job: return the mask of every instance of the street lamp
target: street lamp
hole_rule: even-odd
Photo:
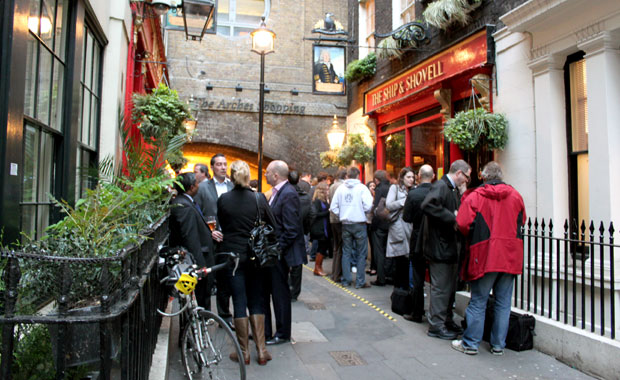
[[[337,117],[338,116],[334,115],[334,119],[332,124],[332,128],[330,130],[327,134],[328,141],[331,149],[333,150],[337,150],[341,148],[344,142],[346,131],[340,127],[338,123]]]
[[[148,18],[158,18],[164,15],[171,9],[175,12],[179,9],[181,9],[186,39],[201,41],[206,31],[215,21],[215,9],[216,7],[215,0],[152,0],[149,2],[145,0],[130,0],[130,3],[136,4],[136,8],[132,8],[140,18],[150,17]],[[198,32],[195,31],[190,27],[199,25]]]
[[[275,33],[267,28],[265,22],[265,17],[263,17],[259,28],[251,32],[252,44],[252,51],[260,55],[261,57],[260,83],[259,96],[259,129],[258,152],[258,192],[262,192],[262,172],[263,150],[263,127],[264,105],[264,95],[265,91],[264,84],[264,77],[265,55],[274,52],[274,47]]]

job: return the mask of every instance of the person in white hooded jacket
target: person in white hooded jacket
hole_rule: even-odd
[[[371,210],[373,202],[373,198],[368,188],[360,182],[359,178],[360,172],[357,167],[352,167],[347,170],[347,178],[343,185],[339,186],[334,195],[330,208],[331,211],[338,216],[342,224],[342,273],[343,271],[342,284],[345,286],[350,286],[352,282],[351,265],[357,267],[356,284],[355,288],[366,288],[371,286],[365,282],[365,267],[368,250],[366,223],[366,213]]]

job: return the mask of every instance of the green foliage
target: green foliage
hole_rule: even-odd
[[[471,20],[469,13],[479,6],[482,2],[482,0],[438,0],[429,4],[423,13],[423,17],[428,24],[434,26],[439,29],[446,30],[451,24],[459,24],[464,25],[468,24]]]
[[[373,149],[366,144],[360,134],[351,134],[348,138],[347,144],[342,147],[338,153],[337,158],[339,163],[344,166],[350,165],[353,160],[360,164],[364,164],[374,159]]]
[[[348,136],[347,142],[339,151],[332,151],[332,150],[320,153],[321,164],[323,168],[338,167],[350,165],[353,160],[360,164],[364,164],[373,160],[374,158],[374,154],[373,149],[364,142],[362,135],[358,134],[352,134]]]
[[[376,70],[376,57],[375,53],[370,52],[367,56],[360,60],[355,60],[349,63],[346,69],[345,74],[345,79],[350,82],[354,82],[366,79],[371,77],[375,74]]]
[[[457,145],[462,149],[466,151],[470,151],[475,150],[484,144],[490,149],[496,149],[503,150],[507,142],[507,134],[508,122],[504,115],[490,113],[483,108],[478,108],[470,110],[459,112],[453,118],[448,120],[444,127],[444,134],[447,140]]]
[[[395,133],[390,135],[386,142],[386,155],[388,159],[393,162],[400,163],[404,157],[405,153],[405,136],[402,132],[400,133]]]
[[[331,150],[329,151],[321,152],[320,154],[321,166],[324,168],[337,168],[341,165],[340,164],[338,160],[338,156],[337,151]]]
[[[185,134],[186,130],[183,124],[184,120],[192,117],[187,105],[180,101],[177,91],[173,90],[161,83],[158,88],[154,89],[151,94],[134,94],[133,97],[134,106],[132,114],[133,122],[138,124],[143,137],[148,141],[155,140],[169,140],[174,136],[180,134]]]

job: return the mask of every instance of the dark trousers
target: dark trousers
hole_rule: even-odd
[[[291,299],[297,299],[301,291],[302,275],[303,265],[299,264],[301,265],[294,266],[290,268],[289,280],[289,284],[291,292]]]
[[[431,282],[429,330],[438,330],[448,322],[453,320],[452,306],[455,299],[455,291],[457,276],[457,264],[436,263],[430,262],[429,266]]]
[[[217,311],[219,316],[223,319],[227,321],[231,321],[232,315],[230,311],[230,298],[232,294],[230,279],[228,275],[225,270],[220,270],[215,273],[216,282],[217,290],[216,297]]]
[[[373,244],[372,250],[377,272],[377,277],[376,281],[380,283],[386,283],[385,259],[386,249],[387,243],[388,231],[377,228],[373,232],[372,244]]]
[[[395,268],[393,280],[394,282],[394,287],[398,287],[402,289],[409,290],[409,259],[407,254],[402,256],[393,257]]]
[[[270,339],[273,335],[284,339],[289,339],[291,335],[291,324],[292,320],[291,305],[291,295],[288,283],[289,266],[283,258],[278,261],[276,265],[265,270],[264,275],[264,299],[265,321],[265,336]],[[270,300],[273,301],[274,316],[276,321],[276,332],[272,335],[272,330]]]
[[[332,235],[333,251],[332,272],[331,277],[334,282],[340,282],[342,274],[342,223],[331,223]]]
[[[232,294],[234,313],[234,318],[243,318],[248,316],[246,309],[248,310],[250,315],[264,314],[263,285],[263,280],[262,271],[254,266],[254,264],[246,262],[238,267],[233,277],[233,268],[229,268],[222,270],[228,277]]]
[[[423,258],[416,258],[412,260],[413,272],[413,310],[412,315],[415,317],[422,317],[424,314],[424,289],[426,270],[428,266],[427,261]]]
[[[375,258],[373,242],[374,238],[374,234],[372,232],[371,226],[369,223],[367,226],[367,234],[369,242],[369,249],[370,267],[370,271],[375,270],[376,272],[376,262]]]

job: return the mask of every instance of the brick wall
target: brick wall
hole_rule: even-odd
[[[265,97],[265,102],[273,105],[264,115],[264,154],[267,159],[283,159],[301,170],[320,171],[319,152],[329,149],[326,135],[335,113],[343,124],[347,113],[347,96],[312,94],[312,42],[303,37],[318,37],[311,32],[316,22],[323,19],[325,11],[334,13],[334,17],[347,31],[350,18],[348,10],[348,0],[334,0],[327,2],[300,0],[272,0],[267,26],[276,33],[275,52],[265,57],[265,82],[270,91]],[[178,91],[181,99],[188,99],[192,95],[201,105],[197,115],[197,134],[193,141],[197,143],[211,143],[256,152],[258,143],[258,109],[260,69],[260,55],[250,52],[251,46],[250,37],[227,37],[216,35],[206,35],[202,42],[185,41],[184,33],[171,30],[168,34],[167,55],[169,63],[171,86]],[[248,105],[242,110],[217,107],[221,102]],[[214,87],[210,92],[205,89],[208,82]],[[243,89],[242,93],[234,90],[238,83]],[[298,97],[291,94],[292,88],[299,91]]]

